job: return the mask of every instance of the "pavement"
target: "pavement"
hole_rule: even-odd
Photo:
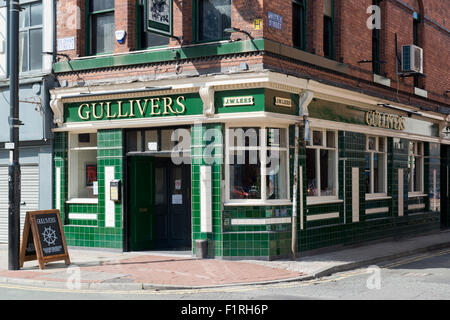
[[[124,253],[120,251],[78,248],[69,247],[71,266],[65,266],[64,261],[48,263],[43,271],[39,269],[37,261],[26,262],[20,271],[8,271],[8,249],[6,244],[0,244],[0,283],[27,285],[37,287],[76,289],[118,290],[125,291],[146,290],[197,289],[234,286],[266,284],[314,279],[383,262],[450,247],[450,229],[419,236],[363,244],[356,246],[346,246],[324,252],[301,256],[295,260],[283,259],[271,261],[247,260],[199,259],[192,256],[191,252],[161,251]]]

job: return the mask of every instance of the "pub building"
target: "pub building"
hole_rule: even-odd
[[[197,253],[196,240],[206,240],[208,257],[228,259],[251,258],[268,260],[291,256],[293,240],[297,253],[322,248],[435,230],[450,222],[448,190],[450,149],[449,119],[446,115],[384,100],[350,90],[273,72],[259,72],[212,77],[153,81],[110,86],[57,88],[51,91],[55,125],[54,168],[54,208],[61,210],[68,246],[115,248],[125,251],[174,249]]]

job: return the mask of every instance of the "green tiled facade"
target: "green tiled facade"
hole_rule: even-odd
[[[105,207],[104,172],[105,166],[115,166],[115,179],[123,180],[122,170],[123,166],[123,151],[122,130],[99,130],[97,134],[97,140],[98,144],[97,155],[98,199],[98,204],[68,204],[68,174],[68,133],[57,133],[55,141],[55,176],[57,167],[61,168],[61,212],[64,223],[64,227],[67,243],[70,246],[113,248],[119,249],[123,248],[122,211],[122,204],[115,204],[115,227],[105,227]],[[77,214],[77,217],[84,214],[92,214],[96,215],[97,219],[70,219],[69,214]]]
[[[442,156],[440,144],[424,142],[424,167],[423,195],[408,197],[408,139],[387,137],[386,153],[387,161],[387,196],[377,199],[368,199],[365,194],[366,134],[347,131],[337,130],[337,171],[338,198],[334,203],[324,202],[308,205],[306,193],[306,142],[301,138],[297,164],[302,168],[303,194],[298,187],[297,200],[297,250],[303,252],[326,247],[353,244],[382,238],[432,230],[439,227],[442,218],[440,212],[430,205],[436,183],[440,186],[442,164],[450,158],[450,154]],[[208,257],[228,259],[255,258],[268,260],[290,256],[292,233],[292,205],[257,205],[225,204],[224,184],[226,169],[224,162],[225,150],[225,132],[226,120],[213,123],[197,123],[193,121],[190,126],[191,138],[191,234],[192,254],[196,255],[196,240],[208,240]],[[68,133],[55,133],[54,157],[55,175],[60,167],[61,195],[60,206],[68,245],[79,246],[124,249],[124,215],[128,214],[126,198],[114,205],[114,227],[106,227],[105,206],[105,167],[114,167],[115,179],[121,180],[125,189],[127,184],[125,172],[127,167],[125,129],[97,130],[97,157],[98,203],[94,204],[67,203],[69,174],[68,165]],[[211,166],[212,210],[212,232],[201,232],[201,217],[200,170],[202,166]],[[239,94],[245,96],[255,94],[255,105],[262,111],[277,112],[273,104],[269,110],[265,110],[270,92],[270,102],[277,94],[267,89],[246,89]],[[289,123],[289,185],[291,200],[294,180],[294,125]],[[222,114],[228,114],[251,111],[251,106],[228,108],[219,104],[231,93],[216,93],[216,102]],[[358,208],[353,208],[352,168],[359,168]],[[341,122],[345,120],[339,112],[331,114],[319,109],[311,111],[314,116],[323,115],[329,121]],[[399,169],[403,169],[403,188],[400,192],[403,196],[403,215],[399,214]],[[210,140],[212,130],[223,138]],[[248,119],[248,126],[259,126],[258,122]],[[353,222],[355,209],[359,212],[358,222]],[[293,100],[293,109],[298,109],[298,98]],[[382,212],[366,214],[366,210],[372,211],[381,208]],[[338,213],[334,217],[320,218],[325,215]],[[304,137],[304,128],[300,127],[300,137]],[[283,116],[288,117],[290,113],[284,110]],[[353,109],[353,116],[361,110]],[[301,213],[300,199],[304,205]],[[239,96],[238,91],[232,91],[234,95]],[[209,154],[213,158],[207,158],[204,154]]]

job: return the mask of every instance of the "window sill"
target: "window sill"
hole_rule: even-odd
[[[71,199],[65,202],[68,204],[98,204],[98,199],[88,198],[73,198],[75,199]]]
[[[288,200],[270,201],[263,202],[261,201],[253,201],[249,200],[251,201],[233,202],[226,202],[225,201],[224,206],[292,206],[292,202]]]
[[[408,198],[424,197],[428,197],[428,195],[421,192],[417,193],[408,193]]]
[[[393,198],[391,196],[387,196],[387,194],[366,194],[365,196],[365,200],[368,201],[385,200],[389,200]]]
[[[336,197],[307,197],[307,206],[312,205],[328,204],[337,203],[343,203],[343,200],[340,199]]]

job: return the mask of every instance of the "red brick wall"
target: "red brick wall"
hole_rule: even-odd
[[[413,44],[413,11],[426,14],[420,26],[420,45],[424,50],[424,70],[426,77],[421,79],[419,85],[427,90],[430,98],[445,104],[449,104],[449,98],[443,93],[450,88],[449,72],[450,68],[449,50],[450,42],[448,16],[450,9],[450,0],[431,0],[427,1],[417,0],[385,0],[381,2],[382,14],[382,27],[381,34],[382,42],[381,59],[387,63],[382,66],[382,73],[392,80],[390,90],[398,90],[409,94],[415,98],[412,78],[399,78],[399,82],[396,81],[395,33],[398,38],[398,49],[400,53],[401,45]],[[336,59],[350,66],[350,76],[372,82],[372,63],[358,63],[359,60],[372,60],[372,31],[366,25],[368,17],[367,8],[372,4],[372,0],[335,0],[335,43]],[[292,47],[292,0],[232,0],[232,25],[250,33],[255,38],[266,38]],[[85,55],[85,0],[58,0],[57,38],[76,37],[76,50],[65,52],[73,58]],[[125,53],[136,49],[136,0],[116,0],[115,15],[116,30],[127,30],[126,42],[122,45],[116,44],[114,53]],[[307,51],[323,56],[323,0],[307,0]],[[184,45],[193,43],[193,0],[174,0],[174,35],[182,39]],[[268,11],[281,15],[283,19],[282,31],[269,27],[267,15]],[[68,21],[68,11],[78,8],[79,19],[76,28]],[[264,60],[268,68],[279,68],[280,63],[271,58]],[[262,30],[254,30],[253,23],[255,19],[263,19]],[[336,78],[336,75],[325,72],[318,72],[317,75],[324,78]],[[232,39],[248,39],[244,34],[234,33]],[[108,73],[96,72],[99,77],[109,77],[115,71],[108,71]],[[179,41],[172,39],[169,46],[180,46]],[[223,59],[211,59],[220,66],[224,65]],[[151,72],[165,72],[159,67]],[[185,70],[190,69],[190,62],[186,62]],[[233,58],[227,58],[228,64],[233,63]],[[301,68],[293,68],[293,73]],[[117,70],[118,77],[123,74]],[[138,72],[145,72],[145,68]]]

